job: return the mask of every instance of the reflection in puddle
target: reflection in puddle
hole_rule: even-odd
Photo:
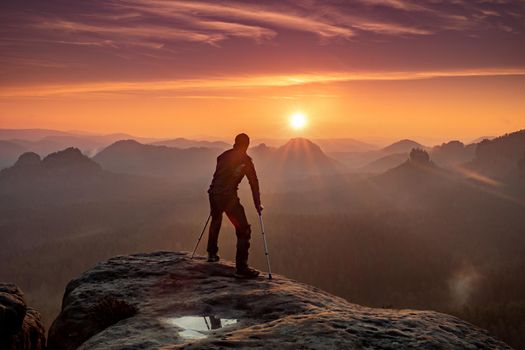
[[[166,322],[171,325],[184,329],[178,334],[185,339],[202,339],[207,337],[210,331],[238,323],[237,319],[232,319],[218,318],[214,316],[183,316],[185,317],[172,318],[166,319]]]

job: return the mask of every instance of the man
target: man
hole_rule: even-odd
[[[259,185],[254,165],[251,158],[246,153],[250,141],[248,135],[242,133],[236,136],[233,148],[222,153],[217,159],[217,164],[213,179],[208,191],[212,218],[210,226],[207,250],[208,254],[208,262],[215,262],[219,260],[218,251],[218,238],[224,212],[235,227],[237,239],[236,266],[235,276],[241,278],[256,278],[260,272],[248,267],[248,251],[250,246],[251,230],[244,211],[237,194],[238,186],[245,174],[249,181],[256,210],[260,214],[263,209],[260,199]]]

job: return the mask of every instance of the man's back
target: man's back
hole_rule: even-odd
[[[213,194],[233,195],[237,192],[239,183],[245,175],[248,177],[253,192],[255,190],[257,196],[259,191],[257,178],[254,165],[251,158],[244,152],[235,149],[231,149],[224,152],[217,157],[217,165],[208,193]]]

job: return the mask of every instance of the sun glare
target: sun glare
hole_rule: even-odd
[[[302,129],[306,126],[307,122],[307,119],[304,113],[298,112],[296,112],[290,116],[290,121],[289,119],[290,125],[291,127],[296,130]]]

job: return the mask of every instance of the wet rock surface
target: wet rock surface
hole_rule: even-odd
[[[53,350],[72,349],[220,349],[228,348],[249,349],[255,348],[266,349],[510,349],[507,345],[491,337],[487,332],[457,318],[448,315],[427,311],[376,309],[356,305],[312,287],[277,275],[270,281],[264,276],[254,280],[238,280],[233,277],[234,266],[229,263],[207,263],[201,256],[191,260],[187,253],[171,252],[158,252],[116,257],[100,263],[67,285],[63,301],[62,310],[49,331],[48,348]]]
[[[38,311],[26,306],[23,293],[16,285],[9,283],[0,283],[0,349],[27,350],[40,350],[45,348],[45,331]]]

